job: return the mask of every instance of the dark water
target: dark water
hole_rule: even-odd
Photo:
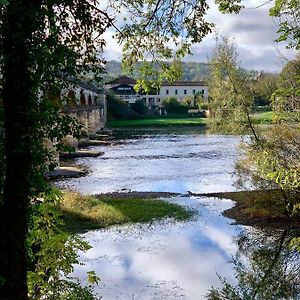
[[[264,253],[272,264],[272,255],[277,258],[276,253],[282,232],[266,232],[248,227],[232,225],[230,220],[221,215],[222,211],[232,206],[234,202],[212,198],[177,196],[167,200],[195,210],[194,218],[187,222],[175,222],[171,220],[149,224],[138,224],[120,227],[116,226],[106,230],[91,231],[82,236],[94,247],[86,253],[80,253],[81,260],[85,265],[75,266],[74,274],[84,281],[87,271],[94,270],[103,281],[94,289],[105,299],[168,299],[187,299],[191,300],[205,299],[211,287],[219,288],[223,286],[218,276],[224,277],[227,283],[232,284],[234,289],[241,286],[257,300],[280,299],[298,299],[298,290],[289,294],[280,294],[277,298],[272,296],[285,287],[286,281],[279,286],[263,279],[268,270],[269,264],[264,257],[257,261]],[[135,191],[204,192],[231,191],[235,190],[233,172],[239,153],[237,148],[240,138],[232,136],[202,135],[190,134],[188,135],[147,135],[124,140],[112,147],[96,147],[106,153],[103,157],[77,160],[90,168],[90,174],[84,178],[71,179],[61,182],[61,186],[72,188],[84,193],[101,193],[126,189]],[[278,276],[273,278],[276,283],[280,282],[279,278],[285,278],[285,273],[293,263],[283,259],[282,269],[278,268]],[[244,275],[250,274],[255,279],[252,287],[250,281],[243,282],[247,276],[242,276],[241,265],[245,267]],[[298,281],[293,281],[292,286],[297,288]],[[234,299],[232,295],[222,299]],[[262,291],[270,291],[270,294],[263,294]],[[256,261],[252,262],[252,257],[256,257]],[[235,299],[253,299],[249,297]],[[299,274],[293,274],[297,279]]]

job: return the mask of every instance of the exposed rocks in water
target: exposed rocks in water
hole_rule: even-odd
[[[81,168],[73,166],[74,167],[58,167],[53,170],[46,173],[45,176],[48,179],[52,179],[52,180],[61,178],[65,178],[78,177],[86,175],[89,172],[85,169]]]
[[[109,146],[113,145],[113,143],[109,141],[95,140],[83,139],[78,142],[78,146],[80,147],[97,146]]]
[[[91,157],[98,157],[104,154],[104,152],[100,151],[82,150],[77,150],[79,151],[71,152],[63,152],[59,153],[59,155],[60,159],[69,158],[74,158]]]
[[[134,191],[123,190],[115,192],[109,193],[105,193],[94,195],[97,197],[101,197],[101,198],[105,196],[107,198],[116,198],[121,199],[138,198],[149,199],[162,198],[166,198],[180,195],[179,193],[163,192],[142,192]]]

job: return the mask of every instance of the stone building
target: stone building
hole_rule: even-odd
[[[83,124],[83,130],[88,134],[95,134],[105,128],[106,124],[107,112],[107,107],[105,90],[103,88],[99,88],[96,84],[89,83],[74,77],[70,77],[66,80],[70,83],[70,86],[62,91],[62,96],[65,100],[65,104],[63,108],[62,112],[76,118],[80,122]]]

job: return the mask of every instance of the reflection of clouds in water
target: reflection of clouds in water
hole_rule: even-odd
[[[228,191],[234,191],[232,175],[234,168],[234,163],[238,154],[237,149],[239,138],[230,136],[198,135],[187,135],[170,139],[163,136],[159,136],[152,138],[143,138],[136,140],[131,144],[131,140],[125,141],[122,146],[118,145],[110,147],[101,147],[93,148],[106,153],[103,157],[78,159],[78,162],[85,165],[91,170],[87,177],[69,179],[60,183],[61,186],[77,189],[84,193],[93,193],[110,192],[123,189],[122,188],[139,191],[153,191],[184,192],[188,191],[197,192]]]
[[[211,198],[177,197],[171,201],[181,203],[198,211],[196,220],[184,223],[165,222],[161,223],[155,223],[151,226],[138,224],[133,226],[115,227],[110,229],[91,232],[84,235],[94,248],[81,256],[86,265],[76,267],[76,275],[83,276],[82,270],[95,270],[103,281],[96,289],[104,299],[131,299],[133,292],[136,299],[175,299],[203,299],[211,285],[219,286],[219,280],[217,276],[217,272],[233,281],[231,265],[226,262],[235,254],[236,248],[233,244],[232,239],[237,233],[236,228],[228,225],[228,220],[218,216],[220,211],[231,206],[232,202],[219,200]]]

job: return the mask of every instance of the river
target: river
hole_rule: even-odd
[[[148,191],[181,193],[181,196],[175,196],[167,200],[187,207],[195,211],[193,219],[186,222],[175,222],[171,220],[126,226],[116,226],[103,230],[91,231],[82,235],[93,247],[85,253],[80,253],[80,259],[85,265],[75,266],[74,274],[84,280],[86,271],[95,270],[102,282],[94,290],[105,299],[131,300],[135,299],[152,300],[161,299],[168,300],[177,299],[198,300],[205,299],[212,286],[217,287],[223,286],[218,276],[226,278],[227,282],[234,285],[238,284],[233,264],[229,263],[239,250],[238,239],[251,233],[254,229],[231,224],[232,220],[223,217],[220,213],[233,205],[233,201],[204,197],[188,197],[187,192],[199,193],[235,191],[234,165],[239,155],[238,146],[240,138],[235,136],[197,134],[179,135],[160,135],[145,135],[119,140],[115,145],[108,147],[92,147],[90,148],[106,152],[102,157],[77,159],[77,163],[86,165],[90,171],[86,177],[68,179],[60,182],[58,186],[74,189],[86,194],[92,194],[119,191]]]

